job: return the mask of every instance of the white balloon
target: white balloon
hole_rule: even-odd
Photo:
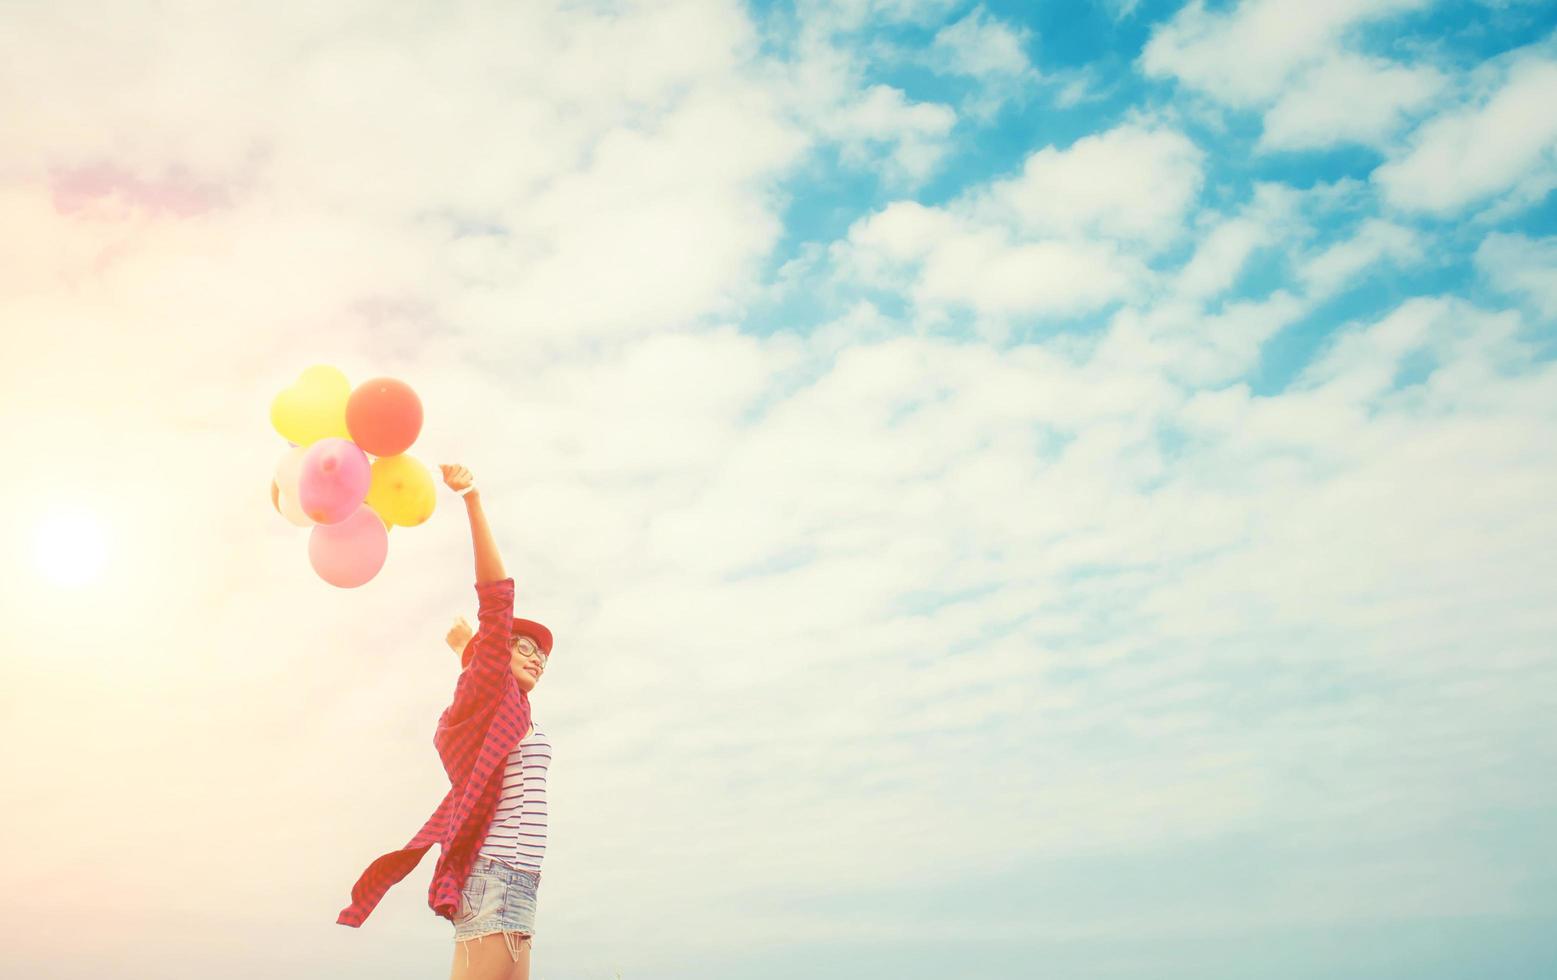
[[[278,487],[278,506],[284,517],[296,526],[303,527],[311,527],[316,524],[303,510],[299,502],[299,485],[303,458],[310,447],[300,446],[293,446],[283,453],[275,469],[274,479]]]
[[[278,497],[278,506],[283,516],[290,522],[299,527],[313,527],[316,522],[312,521],[301,508],[300,504],[294,498],[289,496],[284,492],[279,492]]]

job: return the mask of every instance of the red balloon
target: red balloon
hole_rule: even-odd
[[[353,442],[366,453],[379,457],[399,455],[409,449],[419,435],[423,419],[421,400],[405,382],[390,378],[376,378],[361,383],[350,395],[346,409],[346,423]]]

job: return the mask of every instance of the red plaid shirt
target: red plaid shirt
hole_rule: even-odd
[[[475,585],[479,601],[479,627],[473,639],[476,651],[458,679],[451,705],[440,715],[434,742],[452,786],[430,818],[405,847],[380,856],[369,865],[352,889],[352,903],[339,914],[337,923],[359,928],[390,887],[411,872],[434,842],[442,845],[429,890],[429,904],[435,913],[452,921],[456,914],[462,888],[492,818],[501,789],[501,774],[506,758],[531,725],[529,698],[518,686],[510,670],[510,642],[515,583],[509,578]]]

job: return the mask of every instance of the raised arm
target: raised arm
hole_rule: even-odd
[[[463,496],[470,523],[474,551],[476,580],[477,584],[500,581],[508,577],[484,511],[480,489],[472,489]],[[473,485],[473,477],[468,469],[458,465],[440,464],[446,484],[457,492]]]
[[[479,490],[473,490],[464,497],[470,521],[474,547],[476,579],[478,584],[499,581],[508,577],[484,512]]]

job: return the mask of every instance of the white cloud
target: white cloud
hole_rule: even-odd
[[[1351,187],[1319,185],[1301,192],[1282,184],[1259,184],[1249,201],[1233,215],[1217,218],[1203,214],[1197,249],[1180,269],[1153,276],[1150,288],[1114,316],[1095,350],[1104,361],[1149,364],[1164,376],[1193,388],[1228,384],[1260,370],[1265,342],[1311,314],[1320,304],[1380,265],[1407,266],[1424,260],[1424,240],[1418,231],[1378,219],[1367,219],[1348,234],[1316,249],[1308,244],[1321,224],[1334,224],[1338,208],[1354,202]],[[1253,253],[1268,250],[1289,256],[1290,277],[1262,298],[1223,298]]]
[[[817,134],[821,139],[839,146],[844,162],[853,168],[877,172],[890,188],[910,188],[919,184],[935,170],[949,147],[949,137],[958,117],[951,107],[938,103],[911,101],[900,88],[868,80],[868,59],[813,21],[806,21],[793,58],[774,69],[775,83],[796,125]]]
[[[1184,216],[1200,186],[1202,153],[1180,133],[1128,124],[1102,134],[1084,138],[1066,149],[1047,148],[1029,156],[1020,175],[971,189],[943,208],[899,201],[858,222],[833,250],[839,265],[866,283],[904,289],[922,306],[965,306],[991,315],[1070,315],[1096,309],[1133,294],[1148,275],[1143,256],[1182,233]]]
[[[1389,261],[1401,266],[1418,260],[1423,256],[1422,236],[1414,230],[1394,223],[1378,219],[1370,219],[1352,236],[1300,261],[1296,270],[1297,277],[1306,287],[1311,298],[1322,299],[1335,293],[1364,270],[1382,261]]]
[[[907,202],[898,202],[853,226],[843,249],[836,251],[844,269],[869,283],[903,289],[920,305],[965,305],[990,314],[1036,313],[1069,314],[1094,308],[1130,292],[1145,273],[1144,265],[1109,242],[1080,239],[1023,239],[960,214]]]
[[[640,331],[730,308],[730,274],[757,261],[779,234],[772,184],[811,142],[743,57],[755,35],[739,10],[724,3],[682,2],[567,14],[536,6],[494,9],[479,24],[433,11],[331,44],[329,22],[264,18],[234,23],[219,11],[192,12],[181,28],[191,58],[140,59],[142,22],[107,12],[78,34],[74,21],[40,9],[30,30],[5,33],[5,93],[50,90],[63,104],[95,107],[103,122],[88,126],[42,110],[37,99],[6,99],[16,124],[7,149],[30,173],[66,183],[75,170],[111,160],[121,187],[156,186],[169,173],[221,192],[205,220],[182,229],[98,223],[91,235],[177,237],[171,248],[203,251],[188,239],[208,234],[219,253],[242,252],[247,265],[204,287],[243,307],[243,297],[286,281],[303,315],[316,315],[342,285],[390,296],[430,289],[447,297],[441,313],[474,330],[522,323],[527,334],[566,338]],[[104,72],[74,71],[71,61],[39,54],[95,48],[107,51]],[[481,246],[457,242],[465,222],[490,228]],[[173,273],[156,266],[136,272],[155,281]],[[230,221],[251,232],[235,238],[220,227]],[[217,87],[191,76],[221,78]]]
[[[1132,307],[1116,314],[1096,347],[1098,361],[1118,370],[1143,371],[1187,388],[1207,388],[1236,382],[1258,366],[1264,342],[1299,319],[1308,310],[1308,304],[1284,290],[1258,300],[1229,302],[1213,313],[1198,303],[1169,301],[1146,307]]]
[[[1500,291],[1524,296],[1547,317],[1557,317],[1557,236],[1534,239],[1521,234],[1492,233],[1482,241],[1475,254],[1475,265],[1480,274]]]
[[[1024,28],[1016,27],[990,14],[980,5],[958,21],[939,30],[932,41],[930,53],[939,69],[947,73],[961,74],[983,79],[1020,79],[1033,74],[1033,67],[1025,49],[1031,33]]]
[[[1102,133],[1083,137],[1064,149],[1047,147],[1028,156],[1020,176],[992,184],[982,208],[992,219],[1011,214],[1024,234],[1035,236],[1087,234],[1159,245],[1181,233],[1185,215],[1201,187],[1204,154],[1193,142],[1175,130],[1126,124]]]
[[[1060,108],[1071,108],[1087,101],[1097,101],[1105,95],[1098,87],[1092,72],[1083,69],[1077,70],[1054,72],[1050,74],[1050,80],[1058,85],[1058,89],[1054,97],[1055,105]]]
[[[1176,297],[1187,300],[1212,298],[1231,286],[1253,252],[1285,239],[1292,234],[1299,195],[1280,184],[1263,183],[1257,185],[1251,201],[1235,215],[1221,220],[1197,233],[1198,244],[1189,261],[1170,279]]]
[[[1299,75],[1283,91],[1265,115],[1260,144],[1263,149],[1298,149],[1328,146],[1343,140],[1375,145],[1388,141],[1400,128],[1410,112],[1430,103],[1444,87],[1445,77],[1432,67],[1408,67],[1379,59],[1339,53]]]
[[[1264,342],[1312,313],[1318,305],[1383,263],[1401,267],[1423,261],[1423,237],[1412,229],[1378,219],[1367,219],[1349,235],[1314,251],[1304,244],[1315,232],[1315,222],[1329,216],[1337,190],[1321,186],[1301,193],[1283,185],[1261,184],[1244,209],[1210,226],[1190,260],[1178,272],[1161,276],[1162,289],[1149,295],[1148,300],[1116,315],[1098,349],[1112,357],[1136,358],[1153,364],[1166,375],[1193,387],[1228,384],[1259,370]],[[1263,298],[1216,301],[1233,283],[1250,255],[1263,248],[1289,252],[1292,278]]]
[[[1109,242],[1049,240],[1013,243],[992,232],[965,234],[939,243],[926,261],[912,292],[919,303],[965,303],[981,311],[999,314],[1073,314],[1095,309],[1130,293],[1146,272],[1139,260],[1123,254]]]
[[[937,73],[969,76],[979,81],[979,87],[963,100],[963,114],[988,122],[1009,102],[1022,102],[1041,78],[1026,53],[1032,32],[990,15],[981,4],[956,22],[939,30],[925,55],[927,65]]]
[[[1248,258],[1256,249],[1272,240],[1271,230],[1267,224],[1248,217],[1237,217],[1221,222],[1204,234],[1191,259],[1174,278],[1177,291],[1187,297],[1211,297],[1230,287]]]
[[[809,29],[833,33],[855,31],[874,25],[895,25],[908,24],[926,26],[940,22],[965,0],[802,0],[798,5],[799,19]]]
[[[821,132],[844,147],[844,159],[856,166],[864,166],[879,158],[882,151],[893,170],[888,176],[892,183],[914,185],[920,183],[934,171],[947,149],[946,140],[956,121],[955,111],[941,104],[910,102],[901,90],[880,84],[869,87],[856,102],[842,104],[821,119]]]
[[[1141,56],[1142,67],[1150,76],[1174,76],[1183,84],[1204,91],[1226,104],[1251,108],[1270,103],[1282,95],[1286,81],[1297,69],[1324,60],[1353,27],[1425,5],[1428,0],[1313,0],[1303,6],[1302,16],[1294,16],[1291,6],[1281,0],[1248,0],[1226,11],[1208,11],[1203,0],[1193,0],[1166,23],[1156,27]]]
[[[1340,142],[1381,143],[1390,139],[1412,111],[1426,105],[1444,84],[1441,75],[1431,67],[1402,65],[1382,58],[1361,55],[1348,49],[1353,33],[1362,26],[1424,5],[1430,0],[1320,0],[1303,5],[1302,16],[1293,16],[1291,7],[1282,0],[1249,0],[1224,11],[1208,11],[1202,0],[1195,0],[1154,31],[1139,60],[1147,75],[1176,78],[1180,84],[1203,92],[1224,105],[1264,112],[1264,131],[1259,145],[1262,150],[1321,148]]]
[[[1424,123],[1411,137],[1409,148],[1376,169],[1372,178],[1392,205],[1409,210],[1450,213],[1506,193],[1513,203],[1532,203],[1557,184],[1557,115],[1551,111],[1550,93],[1557,89],[1557,61],[1537,56],[1517,57],[1506,67],[1496,87],[1475,103],[1446,112]]]
[[[958,232],[960,222],[947,210],[923,205],[912,201],[897,201],[858,223],[850,230],[849,241],[866,246],[874,253],[891,262],[918,261],[932,250],[938,242]]]
[[[862,301],[856,303],[840,316],[817,327],[807,338],[811,348],[824,357],[831,357],[851,346],[879,343],[900,333],[901,325],[885,315],[873,304]]]
[[[1121,21],[1133,15],[1139,4],[1139,0],[1101,0],[1102,4],[1109,12],[1111,17],[1117,22]]]
[[[1418,394],[1397,389],[1395,380],[1411,355],[1430,356],[1434,370],[1428,380],[1429,390],[1448,402],[1485,397],[1483,389],[1505,370],[1517,369],[1529,352],[1518,338],[1518,318],[1513,313],[1487,314],[1459,300],[1423,297],[1405,303],[1380,320],[1338,333],[1321,353],[1308,364],[1294,385],[1301,390],[1325,390],[1359,405],[1410,407]]]

